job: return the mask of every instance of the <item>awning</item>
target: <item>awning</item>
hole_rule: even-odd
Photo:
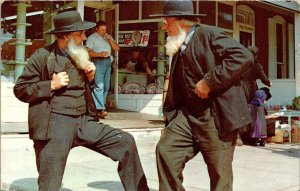
[[[295,0],[279,1],[270,0],[267,0],[263,1],[263,2],[277,6],[283,8],[296,12],[300,13],[300,10],[299,1]]]

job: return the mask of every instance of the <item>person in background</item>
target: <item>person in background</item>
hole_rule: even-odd
[[[242,83],[243,83],[242,86],[244,89],[247,99],[248,103],[250,103],[251,102],[256,91],[257,89],[258,91],[258,86],[256,80],[260,79],[263,84],[271,88],[272,84],[265,73],[262,66],[258,61],[257,55],[258,51],[258,48],[255,46],[248,46],[247,48],[252,54],[254,58],[254,64],[251,69],[245,74],[244,75]],[[244,129],[241,129],[237,139],[236,144],[237,146],[241,146],[243,145],[243,141],[240,135],[246,132],[247,134],[247,128],[242,128]]]
[[[199,24],[199,14],[194,14],[193,2],[189,0],[184,1],[163,1],[163,14],[152,15],[152,17],[163,17],[163,30],[167,32],[166,53],[172,59],[170,73],[169,84],[163,109],[165,120],[165,127],[162,131],[160,139],[156,147],[156,156],[159,180],[159,191],[184,190],[183,184],[183,171],[186,163],[201,151],[207,167],[210,180],[210,191],[232,191],[233,177],[232,164],[235,145],[238,130],[252,121],[243,89],[240,84],[240,76],[253,66],[253,57],[247,49],[219,28]]]
[[[255,46],[247,46],[248,50],[253,54],[254,60],[254,65],[253,65],[251,70],[250,70],[244,75],[243,80],[244,78],[244,83],[249,83],[248,88],[247,90],[246,88],[246,93],[249,94],[248,99],[249,103],[253,98],[254,94],[255,94],[256,90],[258,90],[258,86],[256,80],[260,79],[263,84],[271,88],[272,84],[265,73],[261,64],[259,63],[257,55],[258,51],[259,51],[257,47]]]
[[[250,144],[254,146],[265,146],[265,141],[267,137],[267,120],[274,119],[278,117],[274,114],[268,115],[265,106],[265,102],[272,97],[271,96],[271,95],[267,88],[261,88],[255,92],[254,96],[252,100],[249,105],[249,107],[252,117],[252,122],[250,126],[249,127],[248,131],[250,139]],[[274,125],[275,127],[275,122]]]
[[[140,191],[149,190],[143,170],[134,138],[128,133],[101,123],[97,123],[94,117],[95,107],[91,92],[94,85],[95,66],[89,59],[88,52],[82,43],[86,39],[85,30],[94,27],[95,23],[83,21],[78,11],[70,10],[65,10],[58,13],[54,18],[54,24],[55,28],[47,33],[56,35],[56,40],[53,44],[37,50],[30,58],[14,87],[14,94],[20,100],[29,104],[29,137],[33,140],[36,159],[36,164],[39,175],[38,180],[39,191],[60,191],[62,180],[68,156],[71,149],[78,146],[83,146],[108,157],[115,161],[119,161],[118,172],[122,183],[125,190]]]
[[[114,40],[107,32],[107,27],[105,21],[99,20],[95,28],[96,32],[90,35],[87,40],[85,45],[88,49],[89,55],[94,63],[96,67],[95,83],[95,87],[92,94],[95,102],[97,111],[100,118],[105,118],[108,114],[105,107],[106,98],[110,88],[111,73],[113,58],[111,54],[111,50],[117,51],[119,50],[119,46]]]
[[[141,51],[140,48],[133,48],[130,52],[130,54],[127,54],[123,56],[123,67],[127,70],[131,72],[144,72],[151,76],[151,70],[149,66],[149,63],[144,56]]]

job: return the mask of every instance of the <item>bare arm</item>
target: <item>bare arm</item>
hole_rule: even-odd
[[[106,34],[105,36],[105,40],[109,43],[114,51],[119,51],[120,47],[119,49],[119,46],[109,34]]]
[[[99,57],[104,58],[109,56],[108,52],[104,51],[98,53],[93,51],[93,50],[88,48],[88,52],[90,57],[93,58],[98,58]]]

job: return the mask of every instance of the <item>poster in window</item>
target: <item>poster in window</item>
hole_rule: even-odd
[[[119,35],[118,40],[119,40],[118,42],[120,47],[132,47],[136,46],[145,47],[148,45],[150,33],[150,30],[137,30],[135,31],[119,31]]]

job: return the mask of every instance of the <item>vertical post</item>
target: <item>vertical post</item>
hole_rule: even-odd
[[[295,49],[295,82],[296,96],[300,96],[300,41],[299,37],[300,33],[300,13],[296,13],[295,11],[294,16],[294,21],[295,27],[294,25],[295,33],[294,31]]]
[[[54,16],[53,9],[53,1],[45,1],[44,4],[43,24],[43,32],[51,30],[53,27],[53,23],[52,21]],[[48,45],[54,42],[55,38],[54,39],[54,35],[48,34],[43,33],[43,38],[46,43]]]
[[[18,22],[11,24],[16,26],[16,38],[17,40],[13,43],[10,44],[12,45],[16,45],[15,60],[13,63],[15,64],[15,80],[20,76],[23,71],[24,67],[25,63],[26,65],[25,58],[25,46],[27,45],[31,45],[31,42],[26,42],[25,38],[26,34],[26,27],[32,25],[28,23],[26,23],[26,8],[32,5],[26,4],[26,2],[22,2],[22,1],[15,4],[13,4],[13,6],[17,6],[17,21]]]
[[[157,64],[158,80],[160,81],[160,85],[162,86],[164,82],[164,72],[165,56],[165,45],[164,47],[165,41],[165,32],[162,30],[161,29],[163,24],[162,22],[158,22],[158,53],[157,51],[158,55],[157,61],[158,60]],[[161,86],[160,88],[162,88]]]
[[[77,10],[81,16],[84,21],[84,1],[78,0],[77,4],[78,6],[77,5]]]

